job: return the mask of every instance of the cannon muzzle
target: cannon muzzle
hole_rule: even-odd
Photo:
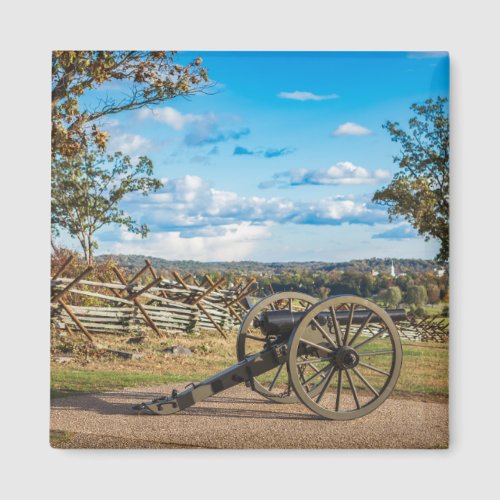
[[[254,320],[254,327],[260,327],[262,332],[267,336],[272,335],[289,336],[293,330],[295,326],[299,323],[306,313],[306,311],[294,312],[287,310],[273,310],[264,312]],[[354,311],[351,325],[362,325],[368,318],[370,311],[366,310]],[[387,309],[386,312],[391,318],[395,322],[403,321],[407,319],[406,311],[403,309]],[[346,325],[351,311],[341,310],[343,311],[336,311],[336,317],[339,325]],[[327,324],[331,320],[331,316],[329,312],[322,312],[314,318],[322,326]],[[380,320],[375,314],[370,319],[369,323],[375,323]]]

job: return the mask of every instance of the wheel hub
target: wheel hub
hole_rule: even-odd
[[[357,366],[359,362],[359,356],[356,351],[352,347],[348,346],[341,346],[336,352],[334,358],[336,365],[341,369],[351,369]]]

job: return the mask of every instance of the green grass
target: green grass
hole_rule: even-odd
[[[234,339],[225,340],[216,332],[198,337],[183,336],[158,339],[153,338],[141,345],[134,346],[133,350],[143,353],[143,358],[125,360],[109,354],[104,356],[99,352],[76,356],[71,364],[63,365],[53,362],[51,370],[51,397],[56,398],[75,394],[94,393],[124,389],[128,387],[148,386],[160,384],[177,384],[181,387],[192,381],[201,381],[235,363]],[[447,397],[448,392],[448,345],[433,343],[405,343],[403,345],[403,365],[396,391],[408,395],[435,395]],[[162,351],[168,345],[180,345],[191,348],[193,356],[166,356]],[[123,338],[105,338],[110,346],[116,349],[128,350],[132,349]],[[382,349],[386,341],[376,340],[370,344],[370,350]],[[258,378],[269,383],[274,375],[270,373]],[[286,377],[286,370],[282,370],[280,381]],[[384,356],[378,358],[379,362],[383,362]]]
[[[413,345],[403,344],[403,364],[399,380],[396,389],[404,392],[413,393],[443,395],[448,395],[448,346],[445,344],[437,344],[424,343],[422,347]]]
[[[112,371],[96,369],[53,368],[51,375],[51,398],[87,393],[93,393],[123,389],[129,387],[171,383],[184,383],[203,380],[219,370],[227,367],[231,363],[222,363],[218,360],[203,368],[193,365],[186,367],[172,367],[167,373],[149,372],[146,366],[137,366],[133,368]],[[403,348],[403,366],[396,390],[400,393],[448,396],[448,350],[445,344],[433,344],[411,345],[405,344]],[[263,379],[270,382],[271,375],[266,375]]]
[[[190,376],[185,374],[179,375],[171,374],[146,373],[111,371],[92,371],[72,369],[64,369],[60,370],[52,370],[51,377],[51,398],[56,398],[85,393],[93,393],[123,389],[123,388],[144,385],[149,385],[169,383],[180,383],[192,381],[198,378],[198,374]]]
[[[438,314],[441,314],[443,309],[446,305],[445,303],[437,303],[439,304],[430,305],[426,305],[422,306],[428,316],[434,316]]]

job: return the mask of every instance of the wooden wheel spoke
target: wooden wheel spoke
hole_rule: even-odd
[[[312,361],[309,365],[317,374],[320,371]]]
[[[352,344],[358,337],[362,332],[366,326],[371,320],[375,313],[371,312],[370,313],[360,326],[357,331],[355,335],[350,340],[348,345],[352,345]]]
[[[313,361],[309,359],[304,359],[306,360],[301,360],[296,362],[296,363],[298,366],[303,365],[309,365],[313,363]]]
[[[271,390],[273,389],[284,366],[284,364],[281,364],[278,369],[273,379],[268,388],[269,391],[273,391]]]
[[[333,352],[332,350],[322,346],[309,341],[305,339],[301,338],[300,341],[301,342],[306,344],[316,349],[320,350],[329,354],[333,354]]]
[[[343,342],[343,345],[348,345],[347,343],[349,336],[349,334],[354,314],[355,306],[353,302],[350,307],[349,315],[348,320],[346,326],[345,334]]]
[[[337,348],[337,345],[331,337],[321,326],[315,318],[313,318],[312,321],[321,333],[329,342],[334,348]]]
[[[369,389],[377,398],[380,395],[378,391],[375,389],[373,387],[359,371],[355,368],[353,368],[354,373],[356,374]]]
[[[338,346],[341,346],[342,344],[340,331],[340,327],[337,319],[335,311],[333,307],[329,308],[334,328],[335,335],[337,342]]]
[[[390,373],[383,370],[377,368],[368,364],[361,362],[359,362],[359,365],[376,372],[387,376],[390,376]]]
[[[342,370],[339,370],[338,377],[337,393],[336,396],[335,411],[339,412],[340,407],[340,403],[342,390]]]
[[[330,368],[331,365],[327,365],[324,367],[315,373],[315,374],[311,376],[302,383],[305,386],[311,382],[313,380],[319,375],[321,374],[329,368]]]
[[[360,403],[358,398],[357,391],[352,381],[351,375],[350,374],[348,370],[345,370],[348,381],[354,398],[356,405],[357,409],[360,409],[361,407]]]
[[[317,398],[316,399],[316,403],[320,404],[319,403],[323,397],[326,392],[337,369],[337,368],[333,366],[331,370],[327,376],[323,386]]]
[[[375,334],[371,337],[366,340],[355,346],[353,346],[354,349],[358,349],[362,346],[370,342],[371,342],[382,335],[384,333],[388,330],[387,329],[386,327]]]

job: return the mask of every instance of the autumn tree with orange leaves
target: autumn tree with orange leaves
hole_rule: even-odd
[[[161,188],[161,182],[154,178],[153,165],[150,159],[143,155],[135,163],[129,157],[116,151],[112,156],[106,153],[109,135],[102,127],[103,118],[124,111],[157,105],[179,96],[186,97],[199,93],[205,93],[211,85],[200,56],[183,65],[176,62],[176,52],[158,51],[54,51],[52,57],[52,233],[57,236],[62,229],[80,242],[87,262],[92,263],[94,250],[98,247],[93,234],[104,225],[117,224],[144,237],[148,234],[148,226],[139,224],[119,207],[119,203],[127,193],[140,192],[144,195]],[[123,97],[118,99],[110,96],[95,101],[92,107],[82,104],[82,96],[102,86],[113,82],[121,84]]]
[[[84,152],[90,143],[104,151],[109,138],[108,134],[100,128],[100,120],[107,116],[148,106],[155,106],[178,96],[187,96],[205,92],[210,86],[206,69],[202,65],[202,60],[199,56],[184,66],[175,62],[176,52],[158,51],[54,51],[52,58],[52,158],[58,155],[69,157]],[[80,99],[86,92],[97,89],[104,84],[111,82],[123,82],[126,89],[124,96],[119,99],[108,97],[99,101],[91,108],[81,105]]]

